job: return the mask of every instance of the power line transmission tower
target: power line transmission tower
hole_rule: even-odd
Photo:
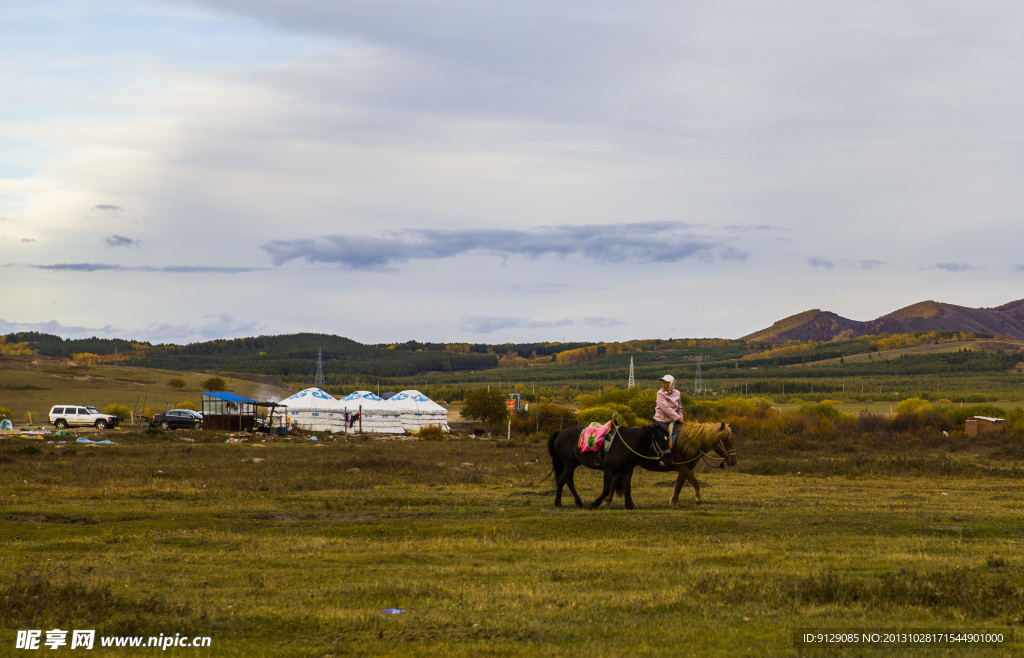
[[[314,386],[322,389],[325,388],[325,383],[323,371],[322,356],[322,349],[318,350],[317,366],[317,370],[316,372]]]
[[[628,384],[627,388],[631,388],[635,387],[634,370],[634,364],[633,357],[631,356],[629,369]]]
[[[695,357],[696,363],[696,370],[694,388],[694,394],[704,394],[704,382],[703,382],[701,366],[703,359],[703,355],[698,355]]]

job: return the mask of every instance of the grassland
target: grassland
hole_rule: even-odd
[[[10,409],[16,414],[15,423],[46,424],[49,409],[56,403],[91,404],[101,409],[110,404],[120,404],[140,415],[146,407],[158,412],[175,406],[185,400],[201,407],[202,383],[211,373],[165,371],[156,369],[108,365],[81,365],[69,360],[40,357],[8,357],[0,358],[0,406]],[[290,391],[270,378],[265,382],[258,381],[258,377],[243,379],[224,374],[227,389],[239,394],[263,399],[287,397]],[[168,385],[173,378],[183,381],[182,389],[173,389]]]
[[[225,444],[225,436],[207,432],[143,433],[107,433],[119,444],[93,447],[14,439],[0,441],[0,653],[11,650],[16,629],[95,628],[99,635],[210,635],[210,655],[242,656],[391,655],[802,655],[793,644],[793,631],[810,628],[955,629],[1000,628],[1016,632],[1013,646],[987,650],[974,646],[915,648],[909,655],[1019,655],[1024,621],[1024,494],[1018,453],[995,441],[906,446],[802,445],[740,440],[740,467],[703,473],[705,505],[698,507],[684,494],[680,510],[668,507],[670,476],[638,472],[634,488],[638,511],[554,509],[545,476],[550,467],[541,444],[503,441],[280,440]],[[584,497],[598,494],[598,475],[586,471],[577,480]],[[841,655],[893,655],[892,650],[849,649]],[[167,655],[206,655],[194,649],[170,649]]]

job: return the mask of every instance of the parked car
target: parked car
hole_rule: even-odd
[[[165,430],[172,429],[202,429],[203,415],[199,412],[187,409],[174,409],[155,415],[151,418],[149,423],[150,427],[159,427]]]
[[[115,415],[103,414],[94,407],[87,405],[58,404],[52,407],[49,414],[49,422],[59,429],[64,429],[70,426],[93,426],[99,429],[115,428],[121,420]]]

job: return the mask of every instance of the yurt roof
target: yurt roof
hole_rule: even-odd
[[[399,411],[396,407],[380,397],[368,391],[356,391],[337,401],[340,405],[351,411],[355,411],[360,406],[365,410],[378,410]]]
[[[401,409],[415,410],[420,412],[443,413],[447,413],[447,409],[433,401],[419,391],[410,389],[402,391],[388,399],[389,403]]]
[[[336,399],[319,388],[313,387],[303,390],[281,401],[279,404],[292,408],[318,409],[337,408],[338,404]]]

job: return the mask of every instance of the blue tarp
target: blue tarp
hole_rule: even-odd
[[[256,400],[249,399],[232,393],[224,392],[216,392],[212,393],[203,393],[202,396],[211,397],[227,401],[246,403],[253,404],[258,404]]]

